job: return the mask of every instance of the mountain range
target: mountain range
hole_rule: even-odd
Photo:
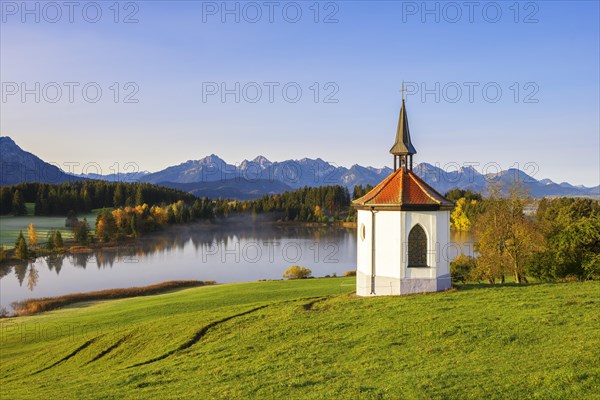
[[[95,174],[71,175],[57,167],[22,149],[10,137],[0,137],[0,186],[31,181],[58,183],[71,180],[92,179],[131,182],[146,182],[183,190],[198,196],[249,199],[308,186],[341,185],[351,189],[356,185],[376,185],[393,171],[388,167],[380,168],[366,167],[355,164],[349,168],[329,163],[319,158],[273,162],[262,156],[236,164],[229,164],[215,154],[196,160],[191,160],[152,173],[146,171],[104,175]],[[414,172],[442,194],[456,187],[484,193],[489,182],[498,182],[509,185],[517,180],[523,184],[533,197],[560,196],[581,196],[600,197],[600,186],[593,187],[575,186],[565,182],[557,184],[549,179],[537,180],[519,169],[510,169],[496,173],[482,174],[472,167],[466,167],[447,172],[437,166],[423,162],[414,167]]]

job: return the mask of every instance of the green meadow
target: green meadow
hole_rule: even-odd
[[[589,399],[600,398],[600,281],[551,284],[489,286],[467,285],[449,292],[386,298],[358,298],[353,295],[355,278],[322,278],[318,279],[231,284],[194,288],[152,296],[79,304],[43,314],[2,320],[0,383],[3,398],[12,399],[119,399],[123,398],[292,399]]]
[[[66,216],[34,216],[34,203],[26,203],[27,211],[27,215],[17,216],[8,215],[0,216],[0,244],[6,248],[13,248],[20,230],[27,237],[28,224],[32,223],[35,227],[38,235],[38,239],[40,243],[46,242],[47,233],[51,230],[60,230],[62,235],[63,239],[69,239],[73,237],[72,230],[65,227],[65,222]],[[87,218],[89,224],[93,232],[94,225],[98,210],[95,210],[95,212],[78,216],[79,219]]]

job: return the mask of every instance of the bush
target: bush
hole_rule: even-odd
[[[556,280],[556,268],[554,264],[555,256],[551,251],[546,251],[534,254],[526,260],[525,265],[527,273],[538,280],[547,282]]]
[[[65,227],[70,228],[74,228],[79,221],[76,213],[74,210],[70,210],[67,215],[65,222]]]
[[[203,281],[181,280],[182,281],[169,281],[148,286],[142,287],[138,287],[111,289],[91,292],[68,294],[60,296],[34,299],[27,299],[11,303],[15,311],[16,316],[28,315],[56,309],[61,307],[79,302],[126,298],[133,297],[157,294],[176,289],[188,288],[209,285],[213,285],[217,282],[211,280],[207,281]]]
[[[587,257],[584,261],[582,265],[585,275],[586,279],[594,279],[600,277],[600,254],[595,254]]]
[[[348,271],[345,271],[343,274],[344,277],[347,277],[356,276],[357,273],[356,270],[352,270]]]
[[[463,283],[470,280],[476,268],[476,260],[474,257],[461,254],[454,259],[450,264],[450,270],[453,281]]]
[[[296,265],[293,265],[284,272],[283,277],[287,279],[302,279],[307,278],[311,276],[312,272],[310,269]]]

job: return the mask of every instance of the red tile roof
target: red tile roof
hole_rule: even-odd
[[[455,205],[436,191],[415,174],[402,167],[391,174],[369,192],[360,198],[353,201],[353,205],[358,208],[388,208],[433,210],[442,209],[451,209]]]

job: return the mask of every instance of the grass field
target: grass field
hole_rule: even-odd
[[[2,320],[0,384],[3,399],[45,398],[78,399],[154,398],[167,399],[197,398],[218,399],[497,399],[598,399],[600,391],[600,314],[600,282],[491,287],[468,286],[458,291],[413,296],[361,299],[353,296],[354,277],[232,284],[195,288],[154,296],[81,304],[39,315]]]
[[[34,224],[37,232],[40,243],[45,243],[48,231],[52,229],[60,230],[62,235],[63,239],[69,239],[73,237],[71,229],[65,227],[65,222],[66,216],[54,216],[50,217],[34,215],[34,203],[26,203],[27,211],[27,215],[19,216],[5,215],[7,216],[0,216],[0,244],[6,248],[12,248],[21,230],[27,239],[27,230],[30,223]],[[93,230],[97,212],[78,216],[79,219],[87,218],[90,228]]]

